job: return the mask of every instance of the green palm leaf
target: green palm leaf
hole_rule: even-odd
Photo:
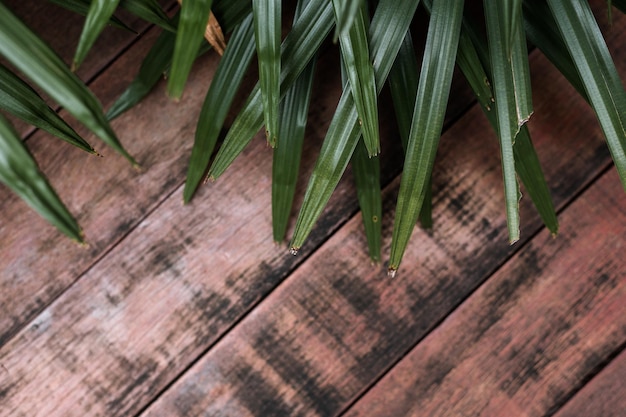
[[[555,235],[558,231],[558,222],[548,186],[537,155],[532,143],[527,126],[523,125],[517,135],[513,149],[513,154],[517,173],[547,228]],[[457,64],[467,79],[482,109],[493,128],[497,131],[497,110],[493,104],[493,93],[490,86],[488,69],[483,66],[483,62],[489,62],[489,57],[485,50],[479,49],[477,43],[482,44],[472,26],[464,24],[460,38],[457,59]]]
[[[34,209],[43,217],[66,235],[82,243],[83,237],[80,228],[75,220],[62,203],[39,169],[17,134],[8,121],[0,114],[0,174],[0,180],[9,187],[30,206]]]
[[[175,32],[176,28],[159,4],[157,0],[120,0],[119,6],[148,22],[153,23],[168,31]]]
[[[281,22],[281,0],[253,0],[253,4],[255,35],[259,69],[259,81],[263,105],[267,142],[272,147],[276,147],[279,133],[279,104],[281,96],[280,87],[280,66]]]
[[[356,186],[357,196],[362,216],[362,220],[367,238],[369,254],[371,259],[374,263],[379,263],[381,259],[382,225],[382,202],[380,178],[380,162],[379,158],[370,158],[367,149],[363,140],[359,140],[357,145],[351,158],[351,163]],[[345,86],[349,83],[344,59],[342,56],[341,63],[342,84]]]
[[[83,61],[91,48],[113,14],[120,0],[92,0],[82,31],[77,49],[74,57],[72,66],[73,70],[77,69]]]
[[[370,158],[367,149],[363,140],[361,138],[358,142],[351,159],[351,163],[356,185],[357,195],[362,216],[362,219],[367,239],[370,258],[376,263],[381,262],[382,222],[382,203],[380,177],[380,162],[379,158]]]
[[[574,0],[567,2],[548,0],[549,5],[562,36],[583,82],[587,96],[599,120],[624,188],[626,189],[626,112],[626,94],[603,38],[587,2],[579,0]]]
[[[168,93],[173,99],[177,100],[181,98],[189,73],[194,62],[203,39],[211,8],[212,0],[187,0],[182,3],[172,63],[168,85]]]
[[[10,71],[4,66],[0,65],[0,108],[27,122],[48,132],[66,141],[71,144],[91,153],[95,153],[92,147],[79,135],[53,110],[44,101],[31,87]]]
[[[280,122],[281,144],[273,150],[272,179],[272,215],[273,235],[275,242],[280,242],[284,239],[289,220],[296,188],[302,152],[305,131],[313,83],[316,58],[313,58],[293,84],[287,91],[280,105]],[[310,1],[304,0],[298,2],[294,18],[294,23],[299,19],[305,6]]]
[[[333,20],[332,5],[325,0],[311,0],[304,10],[301,18],[295,23],[290,32],[283,42],[281,54],[282,58],[281,69],[281,95],[287,91],[304,69],[332,28]],[[241,152],[263,125],[263,107],[259,85],[257,84],[233,123],[209,171],[209,176],[212,181],[218,178]]]
[[[432,9],[414,113],[396,209],[389,265],[389,273],[392,277],[398,268],[424,201],[428,182],[431,175],[444,117],[451,82],[461,25],[463,8],[463,0],[434,0]]]
[[[88,0],[49,0],[50,2],[73,12],[84,16],[88,14],[91,2]],[[122,21],[116,17],[112,15],[107,23],[113,26],[124,29],[130,31],[134,33],[135,32]]]
[[[169,32],[162,32],[159,36],[141,64],[138,74],[125,91],[116,100],[109,109],[106,115],[108,120],[112,120],[131,108],[146,96],[163,76],[168,67],[170,67],[172,60],[172,56],[176,40],[176,34]],[[177,15],[174,20],[177,21]]]
[[[347,35],[360,9],[365,6],[364,0],[333,0],[333,4],[335,9],[336,23],[336,29],[334,37],[334,42],[336,42],[340,35]]]
[[[176,36],[169,32],[163,32],[159,36],[142,63],[139,72],[129,86],[115,102],[107,113],[107,118],[111,120],[131,108],[140,101],[150,92],[171,66]],[[251,12],[251,3],[246,0],[216,0],[212,8],[218,18],[225,33],[229,33]],[[179,12],[172,19],[172,25],[178,25]],[[198,55],[211,46],[205,43],[200,49]]]
[[[519,187],[516,176],[513,146],[520,127],[524,122],[527,116],[523,114],[518,97],[522,89],[517,86],[515,73],[519,72],[512,57],[520,54],[513,51],[517,48],[524,48],[524,55],[526,51],[525,44],[518,42],[508,43],[508,33],[502,28],[508,24],[505,4],[508,1],[492,0],[485,0],[484,5],[491,62],[491,69],[497,118],[497,131],[500,142],[503,173],[507,220],[510,244],[516,242],[519,238],[519,209],[518,204],[520,196]],[[517,40],[521,39],[516,36]]]
[[[420,68],[419,68],[410,32],[407,33],[400,49],[389,76],[388,82],[391,94],[403,149],[406,153],[411,125],[413,111],[412,110],[415,104],[419,79]],[[431,228],[433,223],[432,218],[432,181],[429,179],[426,190],[425,198],[421,208],[419,218],[420,222],[424,228]],[[430,10],[429,1],[424,1],[424,5]]]
[[[351,27],[347,32],[343,31],[339,38],[342,54],[342,58],[350,85],[362,130],[363,137],[369,156],[376,156],[380,151],[380,145],[377,100],[377,94],[373,67],[370,60],[367,36],[366,18],[364,8],[359,8]],[[333,0],[336,19],[338,21],[340,17],[340,1]]]
[[[291,251],[295,254],[304,242],[331,196],[348,164],[360,138],[360,129],[351,91],[346,87],[328,130],[313,172],[310,178],[302,206],[300,210],[291,244]],[[397,2],[393,0],[380,0],[370,27],[370,53],[374,67],[377,88],[380,89],[386,80],[401,44],[417,7],[418,2]]]
[[[190,159],[183,196],[185,202],[189,202],[193,194],[203,177],[225,118],[255,51],[255,45],[252,14],[249,14],[247,18],[235,29],[227,47],[215,73],[201,110],[195,135],[195,140]]]
[[[8,10],[4,5],[0,2],[0,52],[3,56],[78,120],[86,126],[106,143],[135,164],[136,163],[120,144],[103,113],[100,104],[94,96],[76,76],[70,72],[61,59],[38,37],[33,33]]]
[[[573,61],[561,36],[557,25],[546,2],[528,1],[523,2],[524,21],[527,37],[531,43],[537,46],[541,51],[565,77],[572,86],[582,95],[585,100],[589,101],[587,97],[583,83]]]

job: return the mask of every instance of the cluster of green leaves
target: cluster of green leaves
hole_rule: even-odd
[[[626,182],[626,94],[596,21],[586,0],[484,0],[484,25],[464,16],[464,0],[426,0],[413,2],[346,0],[299,0],[289,32],[281,42],[282,14],[280,0],[185,0],[176,16],[171,21],[154,0],[51,0],[87,17],[72,66],[79,66],[105,25],[126,26],[112,14],[120,6],[164,29],[131,85],[104,116],[95,98],[56,55],[0,3],[0,54],[106,143],[129,158],[107,123],[141,100],[168,72],[168,91],[173,99],[181,98],[193,61],[210,47],[202,39],[210,10],[230,38],[200,112],[183,198],[188,202],[203,179],[218,179],[264,125],[268,143],[273,149],[272,211],[275,241],[284,240],[297,182],[318,49],[329,36],[340,45],[343,92],[327,132],[300,209],[290,247],[294,255],[304,243],[349,164],[353,166],[357,192],[372,260],[381,261],[381,190],[378,154],[380,147],[377,97],[385,84],[389,84],[405,156],[403,173],[396,207],[388,272],[395,275],[418,219],[425,225],[431,224],[431,178],[455,64],[462,71],[499,139],[509,237],[511,243],[519,239],[519,178],[550,232],[557,233],[559,222],[526,123],[532,113],[532,105],[527,40],[540,49],[586,99],[596,113],[624,187]],[[65,233],[81,240],[80,229],[43,177],[5,118],[0,119],[0,179]],[[95,151],[10,70],[0,66],[0,104],[1,108],[87,151]],[[227,114],[256,52],[260,77],[214,156],[215,148]],[[430,15],[424,55],[416,56],[410,29],[417,12]],[[609,1],[609,7],[626,11],[625,0]]]

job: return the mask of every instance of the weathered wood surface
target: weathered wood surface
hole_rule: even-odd
[[[351,220],[197,363],[146,411],[145,416],[227,415],[232,416],[269,415],[336,415],[347,408],[351,403],[444,318],[509,257],[516,247],[507,247],[497,146],[479,109],[475,107],[444,135],[435,176],[434,232],[416,230],[397,279],[388,280],[381,267],[371,267],[363,250],[365,244],[358,217]],[[586,106],[539,54],[534,54],[531,64],[537,82],[536,113],[531,129],[552,185],[561,189],[554,197],[561,206],[584,184],[608,164],[607,153],[593,116],[584,110]],[[384,235],[390,236],[390,213],[398,184],[396,180],[387,190]],[[525,221],[524,240],[540,227],[526,204],[521,212]],[[561,121],[557,136],[553,118]],[[569,241],[566,236],[557,240],[561,246]],[[615,209],[624,210],[622,199]],[[381,411],[370,415],[390,415]]]
[[[40,167],[84,229],[89,244],[88,248],[79,247],[56,231],[3,186],[0,202],[0,232],[3,237],[0,242],[2,280],[0,280],[0,345],[67,288],[88,268],[131,230],[183,181],[199,108],[217,63],[217,58],[212,55],[202,60],[190,81],[193,88],[187,90],[181,106],[169,101],[162,88],[150,95],[148,105],[141,104],[133,111],[114,121],[113,126],[125,146],[141,165],[141,171],[133,169],[127,161],[109,148],[102,145],[91,135],[86,136],[104,157],[99,158],[76,149],[39,131],[30,138],[27,143]],[[152,30],[148,35],[115,62],[102,78],[98,78],[90,87],[107,106],[123,91],[133,78],[144,56],[158,33]]]
[[[166,100],[162,85],[149,100],[117,121],[114,126],[143,166],[143,173],[134,172],[124,160],[109,152],[105,164],[97,166],[83,154],[69,155],[67,149],[57,149],[34,138],[29,143],[43,168],[84,227],[91,245],[89,250],[75,247],[32,213],[22,214],[24,207],[15,197],[7,197],[1,214],[8,220],[2,222],[10,239],[3,241],[3,270],[7,277],[2,282],[6,342],[38,313],[38,318],[2,349],[0,360],[6,367],[14,367],[12,356],[20,362],[17,345],[28,341],[33,328],[47,328],[31,351],[40,359],[46,357],[40,349],[50,349],[72,357],[73,373],[87,391],[96,382],[82,381],[86,374],[111,380],[117,368],[121,374],[115,382],[102,382],[95,398],[74,387],[74,395],[87,405],[82,410],[68,399],[68,410],[52,402],[46,405],[55,408],[59,414],[94,412],[100,406],[106,415],[125,415],[136,410],[205,349],[283,278],[333,231],[356,211],[354,191],[349,181],[344,181],[302,255],[295,259],[271,243],[269,196],[270,158],[263,139],[259,138],[234,169],[216,184],[203,188],[191,206],[182,208],[179,191],[169,196],[183,181],[197,113],[214,67],[215,58],[209,58],[193,76],[183,102],[177,106]],[[146,315],[155,314],[171,324],[161,323],[154,340],[161,344],[172,338],[174,362],[165,362],[154,370],[154,375],[143,375],[155,385],[150,390],[138,383],[145,397],[128,398],[131,380],[125,372],[146,372],[139,363],[134,371],[118,359],[133,354],[124,348],[112,356],[99,352],[104,361],[112,359],[115,363],[94,362],[89,351],[70,353],[73,342],[79,351],[114,330],[105,330],[100,336],[95,327],[88,332],[97,338],[87,342],[81,330],[69,330],[67,320],[74,322],[82,315],[92,325],[91,311],[101,298],[104,310],[131,307],[132,311],[119,317],[142,323],[130,318],[144,301],[129,304],[128,296],[153,298],[140,284],[154,285],[153,279],[180,275],[187,277],[178,291],[168,291],[178,302],[162,300]],[[337,100],[339,79],[327,76],[336,63],[332,57],[320,63],[320,94],[313,106],[306,153],[310,156],[302,168],[309,171]],[[27,408],[26,414],[49,415],[49,408],[39,409],[37,398],[49,397],[44,391],[57,388],[54,384],[41,385],[40,370],[71,382],[70,377],[55,369],[28,366],[24,371],[33,372],[35,389],[27,388],[19,395],[15,386],[3,397],[10,402],[4,409],[20,415],[14,404]],[[105,103],[117,95],[133,73],[124,67],[134,54],[130,50],[92,86]],[[452,107],[456,113],[467,107],[469,97],[463,85],[456,85],[459,99]],[[124,245],[111,250],[145,215],[149,217]],[[67,340],[59,344],[49,341],[57,324]],[[184,254],[185,267],[179,270],[174,261]],[[220,299],[230,303],[230,309],[220,312]],[[247,248],[242,245],[242,230],[246,233]],[[83,374],[80,363],[93,368]],[[55,326],[48,326],[50,314],[54,317]],[[189,342],[178,347],[177,337]],[[3,380],[2,391],[13,383]],[[181,324],[180,319],[196,325],[189,327]],[[26,388],[29,377],[19,377]],[[79,315],[73,308],[88,309]],[[180,335],[168,334],[167,326]],[[44,308],[59,296],[51,308]],[[242,228],[255,223],[254,229]],[[220,287],[213,294],[211,286]],[[213,324],[203,321],[212,317]]]
[[[350,178],[343,182],[301,256],[292,258],[271,243],[269,196],[270,163],[263,139],[259,137],[219,182],[203,188],[190,207],[181,207],[181,188],[196,115],[212,70],[209,63],[194,73],[191,92],[178,107],[167,101],[161,88],[145,103],[119,120],[116,129],[145,167],[140,175],[109,151],[105,167],[94,171],[93,159],[67,158],[67,149],[44,158],[55,149],[32,144],[57,186],[92,238],[92,251],[65,247],[62,238],[14,199],[6,216],[19,221],[6,235],[21,243],[10,262],[21,282],[7,288],[23,301],[15,302],[10,292],[2,304],[20,322],[7,339],[20,327],[30,323],[0,350],[0,415],[127,416],[142,412],[147,415],[260,415],[335,414],[347,407],[519,248],[506,247],[497,144],[476,107],[444,136],[436,177],[435,232],[417,231],[398,279],[387,281],[382,269],[369,266],[358,216],[341,227],[356,210]],[[538,83],[537,107],[544,102],[533,118],[533,132],[558,203],[562,205],[599,174],[610,160],[592,114],[537,53],[532,70],[547,77]],[[312,109],[306,154],[314,154],[338,97],[319,97]],[[115,64],[93,85],[112,98],[122,86],[106,84],[121,76],[132,77]],[[526,202],[523,208],[526,240],[540,227]],[[322,66],[318,91],[334,91]],[[386,190],[386,209],[390,213],[398,181]],[[306,257],[340,227],[339,231],[312,256]],[[624,30],[623,20],[619,20],[612,37]],[[262,303],[239,324],[240,319],[262,299]],[[391,218],[387,214],[385,232],[388,237]],[[305,161],[304,171],[311,169],[312,157]],[[48,277],[44,270],[49,266],[56,268]]]
[[[554,417],[584,417],[591,416],[614,417],[621,417],[626,415],[626,350],[615,359],[572,398],[567,403],[567,404],[556,413]]]
[[[347,416],[440,416],[453,415],[508,416],[542,416],[552,414],[626,343],[626,261],[622,256],[626,243],[626,194],[617,191],[620,186],[616,173],[612,170],[572,204],[560,217],[563,232],[556,240],[545,230],[493,276],[414,349],[349,412]],[[605,416],[598,412],[585,413],[579,411],[569,415],[581,416]]]

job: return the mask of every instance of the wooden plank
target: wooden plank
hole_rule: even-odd
[[[376,415],[411,416],[460,415],[485,416],[550,416],[609,358],[626,344],[626,262],[622,256],[626,234],[626,195],[619,191],[619,180],[615,172],[610,171],[560,216],[564,234],[553,240],[546,230],[501,269],[480,289],[425,339],[350,410],[349,417]],[[588,414],[578,409],[572,415],[607,415],[596,409]]]
[[[621,417],[626,415],[626,351],[624,351],[609,364],[601,373],[596,376],[579,392],[564,405],[555,415],[555,417],[584,417],[591,416],[614,417]]]
[[[269,166],[263,141],[260,137],[222,180],[201,192],[196,203],[182,210],[179,205],[180,190],[164,203],[133,233],[15,338],[0,351],[0,360],[10,377],[0,383],[6,413],[34,415],[129,415],[138,410],[203,352],[251,306],[282,280],[300,258],[283,258],[270,243],[268,196],[256,196],[268,186]],[[336,271],[351,270],[362,277],[349,286],[349,276],[338,276],[337,290],[349,295],[354,290],[353,301],[369,317],[374,320],[379,312],[359,290],[369,290],[363,279],[386,286],[389,282],[367,266],[362,235],[352,233],[358,226],[359,218],[350,222],[345,232],[302,269],[319,274],[338,275]],[[448,136],[445,155],[460,155],[460,160],[442,168],[438,184],[448,183],[453,192],[440,191],[437,202],[440,207],[449,206],[458,213],[468,206],[497,198],[488,196],[457,198],[464,187],[456,183],[461,172],[468,187],[481,180],[480,185],[497,184],[497,161],[483,165],[482,159],[490,144],[474,143],[468,153],[458,134]],[[578,140],[593,138],[575,163],[565,157],[578,153],[574,150],[549,167],[553,173],[569,164],[573,172],[570,180],[578,187],[594,174],[598,165],[607,162],[607,152],[589,120],[576,114],[577,120],[584,120],[571,131]],[[305,251],[324,240],[329,232],[344,220],[354,194],[350,187],[343,185]],[[316,297],[316,293],[332,292],[334,287],[324,288],[323,283],[307,292],[310,313],[324,318],[318,325],[327,325],[328,341],[352,323],[340,321],[329,309],[336,307]],[[396,353],[382,349],[378,359],[363,346],[362,351],[375,368],[357,372],[359,382],[347,373],[353,394],[372,380]],[[473,219],[468,212],[462,215],[467,226],[455,233],[462,235],[473,228],[489,232],[483,239],[501,237],[500,242],[486,244],[487,249],[502,246],[504,237],[502,218],[497,218],[496,227],[481,225],[485,211]],[[203,385],[196,386],[190,378],[187,392],[189,410],[201,410]],[[306,373],[296,373],[298,381],[305,381],[305,395],[315,396],[317,392],[334,392],[318,384],[318,377],[306,379]],[[339,248],[354,256],[355,264],[337,262],[324,265]],[[259,375],[242,361],[235,373],[253,383]],[[257,387],[268,395],[258,397],[258,404],[280,404],[272,394],[272,388],[262,384]],[[397,326],[382,334],[384,319],[368,330],[383,340],[401,327]],[[334,104],[328,99],[320,104],[312,120],[328,120],[322,111],[331,111]],[[486,271],[490,267],[479,265],[484,256],[472,261],[466,271]],[[431,241],[437,252],[437,242],[447,242],[442,225]],[[565,95],[564,108],[581,110],[581,103]],[[322,127],[315,123],[311,133],[312,142],[319,141]],[[306,275],[298,272],[290,282],[305,282]],[[411,344],[396,336],[400,352]],[[478,116],[476,111],[462,125],[467,129]],[[502,212],[496,201],[485,214]],[[402,320],[410,329],[412,314],[406,313]],[[546,136],[541,143],[548,148],[552,139]],[[447,233],[459,223],[448,221]],[[255,226],[251,227],[241,223],[242,217]],[[244,189],[235,187],[244,181],[248,184]],[[415,245],[410,257],[417,258]],[[439,222],[444,224],[444,217],[439,213]],[[253,313],[252,318],[262,315],[259,311]],[[365,325],[362,317],[359,330]]]
[[[506,234],[497,145],[478,109],[474,109],[443,136],[436,175],[435,228],[432,232],[416,230],[404,264],[397,278],[391,281],[384,276],[384,267],[372,267],[363,252],[365,245],[358,216],[348,223],[174,384],[141,416],[258,415],[337,415],[442,320],[496,269],[513,250],[506,246]],[[555,195],[561,206],[589,179],[594,177],[609,160],[593,116],[584,104],[540,55],[533,55],[532,66],[537,91],[532,131],[552,185],[560,189]],[[524,240],[537,229],[538,223],[526,203],[521,210],[525,221]],[[389,237],[391,220],[389,216],[398,182],[388,189],[383,232]],[[572,242],[566,236],[556,239],[554,245],[566,245]],[[613,210],[623,212],[623,197]],[[613,193],[621,193],[618,182],[612,185]],[[596,218],[585,211],[589,223]],[[393,415],[385,411],[369,415]]]
[[[42,220],[2,185],[0,203],[0,233],[3,237],[0,241],[0,272],[0,345],[4,344],[19,328],[29,321],[69,286],[89,267],[132,229],[183,181],[199,108],[218,60],[214,53],[204,58],[194,71],[183,101],[178,105],[168,99],[162,87],[132,111],[114,121],[113,127],[118,133],[122,142],[141,164],[141,171],[133,169],[128,162],[109,148],[101,145],[91,136],[87,136],[105,157],[99,158],[82,152],[41,132],[37,132],[27,143],[40,167],[84,229],[89,244],[88,248],[79,247]],[[156,38],[157,32],[153,31],[125,54],[106,72],[106,76],[97,79],[92,86],[95,93],[104,103],[111,103],[128,85],[136,73],[143,57]]]
[[[5,4],[37,34],[48,43],[55,52],[69,65],[72,60],[82,29],[84,17],[55,5],[47,1],[25,1],[9,0]],[[114,27],[108,27],[102,33],[85,61],[76,73],[84,82],[90,82],[95,76],[132,43],[137,40],[137,35],[129,31]],[[150,24],[129,13],[121,13],[120,15],[126,24],[140,34],[146,31]],[[32,133],[34,129],[25,123],[18,120],[12,119],[18,131],[24,136]],[[174,4],[170,1],[165,3]]]
[[[77,247],[23,206],[22,202],[2,187],[7,198],[0,199],[0,230],[6,238],[0,242],[0,251],[7,255],[0,259],[0,269],[6,278],[0,281],[0,346],[69,286],[87,269],[132,229],[179,185],[183,182],[197,116],[207,87],[218,59],[214,56],[200,63],[202,69],[195,72],[181,105],[168,102],[161,88],[135,110],[115,121],[113,126],[133,155],[137,155],[142,166],[142,172],[136,172],[123,160],[106,148],[97,148],[108,157],[101,161],[85,155],[62,143],[48,143],[49,138],[40,132],[28,142],[42,169],[83,226],[90,244],[88,249]],[[153,31],[129,51],[92,87],[105,104],[110,103],[128,85],[156,35]],[[317,81],[325,93],[317,95],[310,116],[310,132],[306,152],[309,156],[302,169],[311,171],[316,153],[338,98],[338,78],[321,75]],[[316,238],[318,242],[356,209],[354,194],[347,181],[335,200],[335,211],[326,216],[329,229],[320,228],[321,234]],[[472,101],[464,81],[457,79],[452,87],[458,99],[450,106],[448,120],[454,120]],[[397,173],[397,163],[389,161],[389,156],[397,155],[389,146],[400,146],[397,140],[391,145],[387,142],[384,175],[387,179]],[[337,67],[336,57],[327,54],[320,66],[320,74]],[[389,111],[382,109],[383,120],[389,121],[383,133],[388,136],[396,135]],[[252,80],[250,76],[243,89],[250,89]],[[262,159],[268,157],[267,152],[260,151]],[[244,94],[234,106],[241,106]],[[265,190],[269,193],[269,183],[264,183]],[[300,192],[295,208],[302,197]],[[185,138],[181,143],[175,138]]]
[[[0,413],[54,416],[91,415],[126,416],[138,411],[266,294],[290,273],[292,269],[356,211],[355,194],[349,178],[342,183],[301,256],[293,258],[287,251],[272,244],[269,206],[271,162],[264,138],[260,135],[218,183],[202,188],[193,204],[181,208],[180,188],[122,242],[116,246],[15,337],[0,350],[0,360],[10,376],[0,383]],[[122,164],[96,174],[97,185],[87,187],[90,192],[107,192],[107,181],[114,181],[121,189],[108,188],[106,208],[90,201],[91,196],[82,194],[74,196],[84,224],[97,223],[88,232],[89,237],[123,225],[124,231],[135,226],[133,221],[153,208],[140,206],[146,201],[156,206],[157,195],[167,195],[173,183],[181,184],[188,153],[200,93],[210,77],[210,68],[205,68],[191,80],[191,90],[180,107],[174,107],[166,101],[161,91],[121,120],[118,129],[132,136],[129,141],[147,167],[142,175],[125,172]],[[318,149],[339,97],[340,82],[334,55],[319,62],[317,92],[312,107],[303,170],[310,172]],[[52,291],[62,292],[84,265],[91,265],[78,255],[70,260],[60,248],[54,255],[59,259],[52,262],[50,245],[38,249],[33,258],[26,259],[28,243],[11,246],[16,279],[6,294],[22,295],[30,293],[19,280],[31,275],[29,263],[41,256],[49,257],[35,268],[41,272],[50,265],[59,273],[69,265],[74,271],[61,284],[53,273],[48,282],[40,276],[36,281],[42,298]],[[453,108],[465,108],[469,102],[466,88],[457,86],[455,90],[458,98]],[[81,177],[88,178],[84,171],[72,177],[68,168],[63,187],[72,188]],[[8,299],[10,313],[20,310],[21,304]],[[112,244],[109,238],[97,252],[108,251]],[[33,310],[14,315],[19,320]],[[393,127],[382,133],[388,138]]]

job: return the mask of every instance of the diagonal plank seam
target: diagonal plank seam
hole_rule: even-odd
[[[515,245],[513,250],[508,254],[485,275],[483,280],[476,285],[472,290],[448,311],[446,315],[436,322],[413,344],[394,360],[390,362],[388,367],[375,378],[351,401],[346,406],[337,416],[343,416],[371,390],[427,337],[442,325],[445,320],[456,311],[482,287],[487,284],[491,276],[507,264],[512,261],[514,257],[530,244],[547,227],[541,223],[529,236],[526,240]],[[601,168],[596,175],[591,177],[568,199],[562,202],[560,206],[556,209],[557,215],[562,214],[595,184],[598,180],[612,170],[614,163],[610,160]],[[599,373],[617,356],[626,348],[626,340],[611,356],[588,377],[590,379]],[[571,399],[588,381],[588,379],[572,389],[571,395],[566,399]],[[565,401],[554,410],[545,415],[551,415],[560,409],[568,401]]]

